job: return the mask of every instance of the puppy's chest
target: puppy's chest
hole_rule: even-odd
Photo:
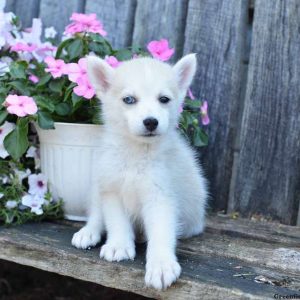
[[[124,165],[123,169],[121,173],[120,184],[120,190],[119,188],[120,195],[127,210],[133,214],[137,211],[139,211],[140,206],[143,195],[143,190],[142,188],[143,184],[143,180],[145,180],[145,176],[149,176],[149,168],[148,161],[138,160],[133,162],[128,160]]]
[[[111,157],[112,163],[110,164],[106,164],[107,168],[105,178],[102,178],[102,187],[104,191],[116,192],[123,202],[125,207],[130,213],[135,214],[139,210],[142,198],[144,182],[149,180],[150,175],[152,166],[150,158],[142,155],[126,154],[119,155],[114,156],[116,157]]]

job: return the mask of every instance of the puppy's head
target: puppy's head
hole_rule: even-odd
[[[124,62],[118,68],[114,69],[103,60],[93,56],[88,57],[87,61],[89,78],[95,90],[97,95],[102,102],[103,115],[106,126],[115,132],[120,134],[124,134],[144,142],[150,142],[164,135],[170,130],[175,128],[179,117],[179,110],[187,90],[193,79],[196,69],[196,58],[193,53],[184,57],[173,66],[167,64],[151,58],[139,58]]]

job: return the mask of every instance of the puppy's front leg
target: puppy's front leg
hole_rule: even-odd
[[[102,212],[102,208],[99,190],[98,188],[98,184],[94,183],[91,188],[90,195],[89,212],[87,224],[81,229],[73,235],[72,241],[72,245],[76,247],[76,248],[85,249],[91,246],[95,246],[101,239],[101,235],[104,228]]]
[[[106,243],[102,247],[100,253],[100,257],[106,260],[111,261],[119,261],[129,259],[134,259],[135,255],[134,233],[132,225],[129,217],[125,210],[121,201],[115,194],[111,193],[106,193],[103,197],[104,199],[103,204],[103,208],[104,220],[107,232],[107,239]]]
[[[154,188],[148,195],[143,208],[143,218],[148,242],[147,249],[147,256],[145,281],[147,285],[159,289],[164,289],[171,285],[179,276],[181,272],[181,268],[177,261],[176,254],[176,208],[169,197],[165,196],[161,191]]]

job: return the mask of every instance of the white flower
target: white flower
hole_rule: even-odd
[[[23,41],[30,44],[40,45],[41,43],[42,24],[42,23],[41,19],[35,18],[32,21],[32,26],[30,32],[22,32],[23,37]]]
[[[13,61],[10,57],[6,56],[2,57],[1,56],[0,65],[0,76],[4,76],[5,74],[9,72],[9,67],[12,61]],[[1,36],[0,38],[0,45],[1,43]]]
[[[4,159],[5,158],[9,155],[5,148],[3,143],[6,136],[8,134],[15,128],[15,124],[14,123],[10,123],[6,121],[0,128],[0,157]]]
[[[42,206],[44,203],[45,199],[42,197],[38,195],[34,195],[28,194],[22,197],[22,203],[23,205],[31,208],[31,212],[37,214],[35,215],[39,215],[43,214],[43,211]]]
[[[5,195],[2,193],[0,193],[0,199]]]
[[[3,184],[5,184],[9,182],[10,181],[9,177],[5,175],[6,176],[1,176],[1,178],[0,178]]]
[[[6,63],[2,61],[0,61],[0,76],[4,76],[5,74],[9,72],[9,65]],[[0,38],[1,40],[1,36]]]
[[[31,158],[35,158],[37,155],[36,150],[37,152],[37,148],[33,146],[30,146],[27,151],[26,156],[26,157]]]
[[[23,179],[27,178],[31,173],[31,170],[30,169],[26,169],[25,171],[15,169],[14,171],[15,173],[18,177],[20,183],[22,183]]]
[[[45,28],[45,38],[55,38],[57,34],[57,33],[54,27],[52,25],[51,27]]]
[[[8,200],[5,205],[6,208],[11,209],[15,208],[17,205],[17,201],[13,200]]]
[[[12,23],[12,19],[16,16],[12,13],[4,13],[0,8],[0,49],[8,44],[11,44],[14,40],[14,38],[12,34],[10,33],[15,29]],[[1,6],[3,3],[0,4],[0,5]]]
[[[33,174],[28,177],[29,186],[29,190],[28,192],[33,195],[38,195],[43,197],[47,191],[47,180],[45,176],[45,175],[41,174]]]

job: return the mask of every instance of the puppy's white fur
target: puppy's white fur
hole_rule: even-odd
[[[103,138],[98,141],[102,148],[102,154],[94,162],[94,173],[90,198],[91,202],[88,223],[72,238],[72,244],[78,248],[85,248],[96,245],[100,240],[103,232],[107,232],[107,243],[101,248],[100,257],[110,261],[116,261],[135,258],[135,232],[140,229],[144,231],[147,241],[146,285],[159,289],[166,288],[179,277],[181,271],[175,252],[177,238],[195,235],[203,232],[205,221],[205,207],[207,199],[207,191],[206,182],[192,150],[176,130],[179,117],[179,108],[195,73],[196,67],[196,55],[190,54],[181,59],[174,67],[150,58],[140,58],[125,62],[115,70],[104,61],[95,57],[88,57],[88,74],[93,86],[102,102],[102,107],[105,124]],[[149,117],[156,118],[159,123],[154,136],[144,136],[147,131],[142,121]],[[128,95],[137,98],[137,103],[128,105],[121,100]],[[172,100],[166,104],[160,103],[158,97],[167,96]]]

